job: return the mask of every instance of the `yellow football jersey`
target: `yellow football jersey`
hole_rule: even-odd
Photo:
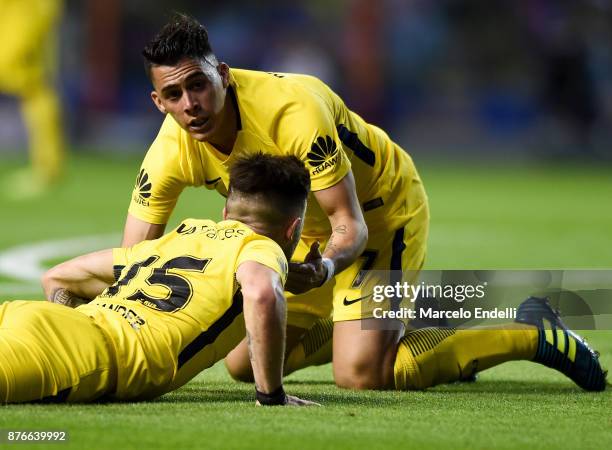
[[[207,220],[187,219],[171,232],[156,240],[143,242],[127,249],[115,249],[113,255],[117,281],[89,304],[81,306],[78,310],[94,318],[107,335],[115,350],[118,362],[118,384],[114,397],[121,399],[151,398],[180,387],[200,372],[221,359],[238,344],[245,334],[241,297],[235,277],[236,268],[244,261],[255,261],[274,269],[285,282],[287,270],[287,261],[281,248],[271,239],[256,234],[242,223],[234,221],[224,221],[217,223]]]
[[[393,142],[384,131],[368,123],[347,108],[343,102],[331,89],[318,79],[304,75],[271,73],[232,69],[228,93],[238,110],[240,126],[235,144],[229,156],[220,153],[210,144],[194,140],[168,115],[145,158],[138,176],[129,211],[133,216],[150,223],[166,223],[184,186],[204,186],[226,195],[228,186],[228,169],[237,158],[258,152],[280,155],[294,155],[302,160],[310,171],[312,190],[318,191],[335,185],[352,169],[356,182],[357,191],[369,229],[374,230],[401,228],[411,216],[405,201],[413,184],[421,184],[410,156]],[[312,196],[309,200],[303,234],[305,238],[323,239],[330,234],[329,221]]]

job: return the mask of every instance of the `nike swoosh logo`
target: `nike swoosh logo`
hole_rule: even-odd
[[[209,180],[205,179],[205,184],[209,185],[214,184],[215,184],[221,180],[221,177],[218,177],[218,178],[211,180]]]
[[[347,300],[346,296],[343,301],[343,304],[346,306],[356,303],[365,299],[372,296],[374,294],[370,294],[356,299],[351,300]]]

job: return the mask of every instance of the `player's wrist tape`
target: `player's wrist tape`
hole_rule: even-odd
[[[256,398],[258,402],[262,405],[270,406],[279,405],[283,405],[287,404],[288,399],[286,394],[282,385],[271,393],[267,394],[260,391],[256,389]]]
[[[329,258],[322,258],[322,264],[326,267],[327,271],[325,280],[323,281],[322,285],[329,281],[334,275],[335,270],[335,266],[333,260]]]

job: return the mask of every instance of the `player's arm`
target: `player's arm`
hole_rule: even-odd
[[[47,271],[42,278],[42,283],[46,298],[51,302],[63,304],[72,308],[88,302],[104,291],[109,286],[114,283],[113,262],[113,249],[108,249],[84,255],[60,264]]]
[[[282,379],[285,344],[286,307],[281,278],[277,272],[266,266],[254,261],[245,261],[237,267],[236,278],[241,287],[243,298],[243,310],[247,334],[248,349],[256,387],[258,404],[265,405],[308,405],[313,403],[286,395],[283,388]]]
[[[185,173],[181,166],[180,154],[178,149],[186,143],[181,143],[181,131],[179,126],[169,115],[165,120],[158,135],[147,152],[140,168],[132,194],[124,229],[122,247],[130,247],[143,241],[155,239],[162,236],[169,218],[181,193],[185,186],[202,184],[189,173]]]
[[[368,239],[368,231],[357,196],[352,172],[349,171],[338,183],[326,189],[315,191],[314,194],[320,206],[327,215],[331,225],[332,233],[323,254],[320,254],[318,243],[313,244],[309,253],[303,263],[291,263],[286,287],[290,292],[301,293],[321,285],[326,281],[352,264],[364,250]]]
[[[129,213],[128,212],[124,230],[122,247],[129,247],[145,240],[149,240],[156,239],[162,236],[165,230],[166,224],[153,224],[140,219]]]

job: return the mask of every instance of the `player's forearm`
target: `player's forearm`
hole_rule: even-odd
[[[362,253],[366,246],[368,238],[368,231],[366,226],[363,222],[349,217],[336,219],[332,225],[332,233],[323,253],[323,257],[331,259],[334,265],[334,273],[339,273],[351,265]]]
[[[166,224],[154,224],[143,221],[130,214],[127,215],[127,216],[122,243],[122,247],[129,247],[146,240],[150,240],[158,238],[163,235]]]
[[[56,277],[53,273],[47,273],[42,280],[43,289],[47,300],[51,302],[61,304],[72,307],[75,307],[88,302],[104,290],[109,284],[100,284],[96,283],[96,287],[91,286],[91,281],[87,289],[79,288],[79,283],[76,283],[72,280],[68,280]]]
[[[64,268],[60,266],[49,271],[43,276],[42,281],[43,288],[47,300],[51,302],[58,303],[73,307],[91,300],[104,291],[111,283],[89,277],[82,273],[76,272],[70,273],[66,273]]]
[[[91,300],[104,291],[114,280],[112,257],[112,250],[109,249],[81,256],[56,266],[45,273],[41,280],[46,297],[48,301],[63,303],[68,302],[67,294],[83,300]]]
[[[272,393],[282,385],[282,376],[285,345],[285,335],[286,307],[282,289],[265,294],[258,294],[250,295],[244,292],[244,314],[247,331],[247,339],[250,359],[257,390],[264,393]]]

